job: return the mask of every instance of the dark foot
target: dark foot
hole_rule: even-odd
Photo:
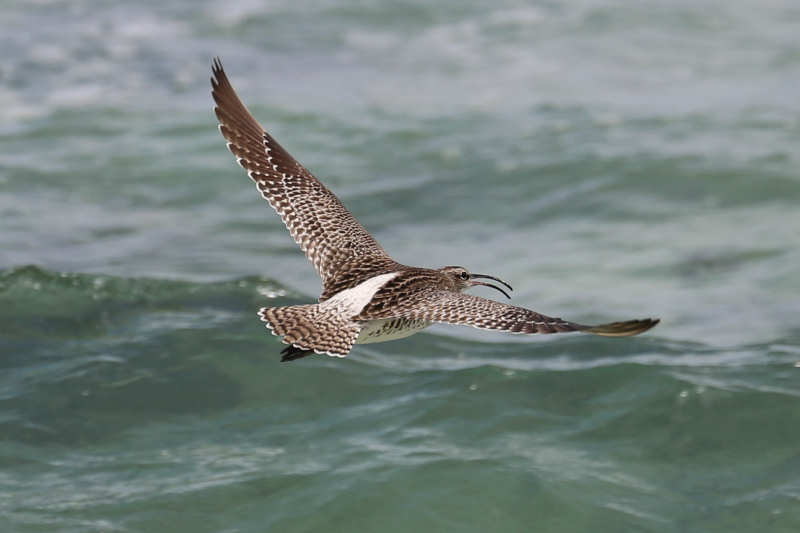
[[[307,350],[291,345],[281,351],[282,359],[281,357],[281,362],[292,361],[313,354],[313,350]]]

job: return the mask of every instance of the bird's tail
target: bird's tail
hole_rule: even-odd
[[[584,326],[583,331],[601,336],[620,337],[637,335],[650,329],[659,323],[661,319],[654,319],[649,318],[645,319],[641,319],[617,322],[610,323],[593,326]]]
[[[360,332],[360,325],[339,312],[335,307],[324,307],[319,304],[280,307],[260,308],[259,317],[274,334],[283,337],[282,342],[291,345],[283,354],[282,361],[288,361],[308,355],[312,352],[340,357],[346,357]]]

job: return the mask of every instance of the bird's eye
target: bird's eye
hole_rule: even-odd
[[[459,277],[463,280],[467,280],[469,279],[469,275],[468,272],[464,271],[462,271]]]

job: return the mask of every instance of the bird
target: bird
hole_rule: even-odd
[[[283,148],[259,123],[245,107],[228,79],[218,56],[212,62],[212,93],[219,130],[227,142],[227,146],[255,184],[261,195],[280,216],[292,237],[311,262],[322,280],[322,292],[317,303],[300,305],[261,308],[257,313],[270,331],[288,345],[281,353],[281,362],[292,361],[314,354],[347,357],[354,345],[395,340],[415,334],[435,323],[446,323],[519,334],[544,334],[579,332],[612,337],[632,336],[647,331],[659,323],[659,319],[649,318],[614,322],[591,326],[548,316],[526,308],[510,305],[463,292],[475,286],[491,287],[510,299],[511,285],[494,276],[473,273],[461,266],[446,266],[438,269],[407,266],[395,261],[331,191]]]

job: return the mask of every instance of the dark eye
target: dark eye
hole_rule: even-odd
[[[462,271],[459,276],[462,280],[467,280],[469,279],[469,275],[468,272],[464,271]]]

